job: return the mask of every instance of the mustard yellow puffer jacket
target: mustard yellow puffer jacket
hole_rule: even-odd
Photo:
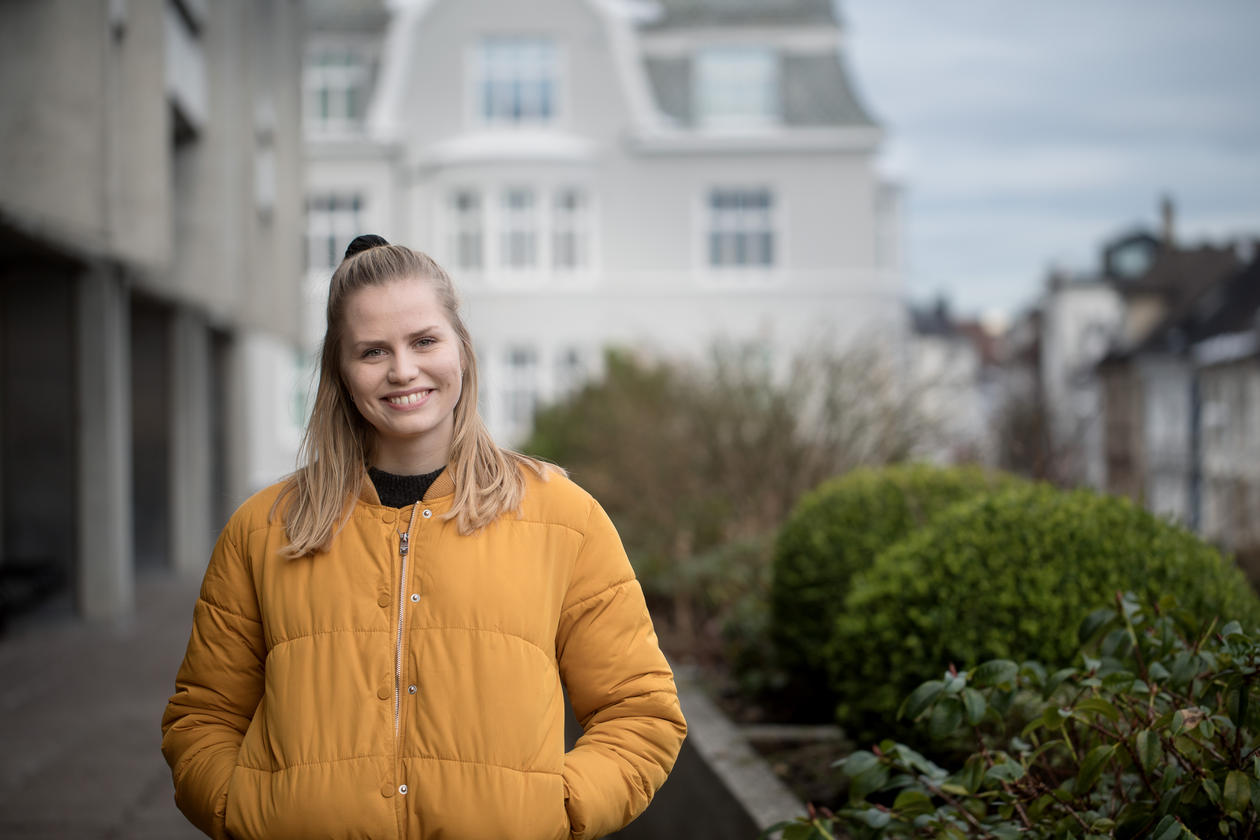
[[[283,526],[267,516],[280,485],[255,495],[234,514],[217,543],[195,608],[191,639],[163,720],[163,752],[172,769],[178,806],[196,826],[215,838],[274,840],[322,838],[421,838],[428,840],[548,840],[600,837],[623,826],[644,809],[672,766],[686,732],[671,672],[661,653],[644,601],[613,525],[597,502],[566,478],[553,473],[545,481],[526,471],[527,489],[521,516],[505,515],[475,535],[463,536],[442,515],[452,503],[454,482],[443,472],[418,505],[405,558],[399,546],[412,509],[382,507],[370,481],[329,552],[296,560],[278,556],[286,541]],[[585,732],[573,750],[564,752],[562,682]]]

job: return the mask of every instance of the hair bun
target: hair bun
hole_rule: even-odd
[[[369,249],[390,244],[383,237],[373,234],[364,234],[356,237],[349,243],[344,255],[344,259],[348,259],[352,256]]]

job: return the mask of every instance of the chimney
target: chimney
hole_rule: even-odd
[[[1174,239],[1175,233],[1174,227],[1175,217],[1175,211],[1172,198],[1166,194],[1161,199],[1160,205],[1161,215],[1161,241],[1165,248],[1172,249],[1175,245]]]

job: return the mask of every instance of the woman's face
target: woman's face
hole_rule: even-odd
[[[453,413],[462,391],[462,362],[458,338],[432,285],[426,278],[409,277],[363,288],[351,293],[345,301],[341,367],[342,378],[356,407],[377,433],[374,465],[391,473],[410,474],[433,471],[447,463],[453,430]]]

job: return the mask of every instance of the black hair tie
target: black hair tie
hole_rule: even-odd
[[[383,237],[373,234],[365,234],[355,237],[349,244],[344,255],[344,259],[348,259],[352,256],[375,247],[384,246],[389,244]]]

